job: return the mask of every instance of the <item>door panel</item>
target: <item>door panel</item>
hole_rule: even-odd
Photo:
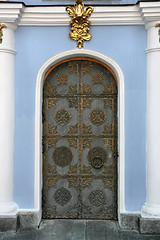
[[[102,219],[117,219],[117,135],[117,91],[116,80],[113,72],[109,68],[98,63],[87,59],[83,60],[69,60],[51,69],[45,77],[43,103],[43,218],[79,218]]]

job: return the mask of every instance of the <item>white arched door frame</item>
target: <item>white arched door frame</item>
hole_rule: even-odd
[[[114,72],[117,78],[118,84],[118,150],[119,154],[118,161],[118,217],[121,212],[125,211],[124,191],[125,159],[125,146],[124,123],[124,79],[122,71],[118,64],[110,58],[105,55],[95,51],[84,49],[77,49],[75,50],[71,50],[60,53],[52,57],[43,64],[38,73],[37,78],[36,86],[35,111],[35,180],[34,203],[34,210],[38,212],[39,220],[40,222],[41,218],[41,213],[42,209],[41,205],[42,197],[42,100],[43,82],[45,74],[50,67],[63,60],[75,57],[90,57],[100,61],[104,63],[110,67]]]

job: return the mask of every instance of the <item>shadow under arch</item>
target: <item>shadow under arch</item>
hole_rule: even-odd
[[[71,50],[60,53],[52,57],[45,62],[40,69],[38,73],[36,83],[35,106],[35,164],[34,199],[34,209],[38,214],[38,221],[41,222],[41,216],[42,208],[41,204],[42,198],[42,102],[43,82],[45,75],[49,68],[57,63],[67,59],[78,57],[89,57],[98,60],[103,63],[109,66],[112,70],[116,76],[117,80],[118,88],[118,113],[117,111],[118,119],[118,150],[119,154],[118,161],[118,220],[121,212],[125,211],[125,201],[124,196],[125,188],[124,190],[125,160],[125,145],[124,122],[124,79],[122,71],[118,64],[113,60],[105,55],[98,52],[92,50],[82,49],[74,49],[76,50]]]

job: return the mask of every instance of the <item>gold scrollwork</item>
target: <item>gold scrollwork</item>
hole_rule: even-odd
[[[155,25],[155,27],[159,27],[158,33],[159,35],[159,43],[160,41],[160,23],[159,23]]]
[[[90,23],[88,19],[88,18],[91,14],[93,12],[93,8],[91,7],[87,7],[84,11],[84,4],[82,0],[76,0],[75,5],[74,3],[74,8],[70,7],[71,6],[66,7],[66,10],[72,19],[70,23],[72,33],[71,31],[69,34],[71,39],[77,41],[77,47],[79,48],[83,47],[83,41],[87,41],[91,39],[91,35],[89,32],[90,28],[89,30]]]
[[[3,34],[2,30],[3,28],[7,28],[8,27],[4,24],[0,24],[0,45],[2,42],[2,38]]]

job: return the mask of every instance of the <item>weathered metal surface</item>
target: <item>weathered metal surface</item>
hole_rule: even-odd
[[[49,71],[45,77],[43,103],[43,218],[53,219],[54,218],[117,219],[117,153],[117,123],[117,89],[115,76],[110,69],[97,62],[92,61],[88,59],[84,60],[77,59],[64,62]]]

